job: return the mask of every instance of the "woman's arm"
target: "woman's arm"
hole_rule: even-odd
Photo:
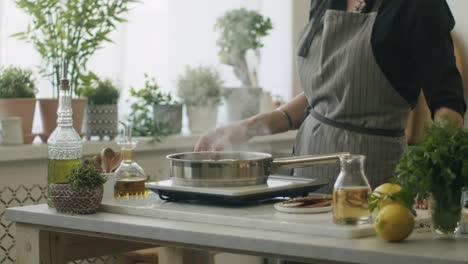
[[[223,150],[235,148],[256,136],[267,135],[284,132],[293,129],[297,128],[302,124],[304,117],[304,111],[308,105],[308,101],[303,93],[294,98],[279,109],[268,113],[259,114],[247,119],[236,122],[209,132],[201,137],[195,145],[195,151],[204,151]],[[292,127],[290,127],[289,121],[287,115],[291,118]]]
[[[459,113],[449,108],[444,107],[440,107],[436,112],[434,116],[434,121],[437,122],[444,122],[444,116],[448,117],[456,122],[461,127],[463,126],[464,120],[463,116]]]
[[[278,109],[268,113],[260,114],[254,116],[246,120],[246,126],[249,131],[251,136],[257,136],[273,134],[284,132],[290,130],[299,128],[302,123],[304,119],[304,112],[308,105],[307,99],[303,92]],[[292,127],[290,127],[288,116],[291,118]]]
[[[466,110],[466,104],[464,100],[463,87],[463,82],[460,73],[457,68],[452,38],[450,33],[454,26],[455,22],[446,1],[434,0],[426,0],[424,1],[407,1],[408,6],[416,9],[408,26],[409,32],[408,31],[409,54],[412,58],[415,64],[414,71],[414,85],[418,87],[423,87],[424,93],[430,110],[435,121],[438,121],[444,114],[448,115],[463,124],[462,117]]]

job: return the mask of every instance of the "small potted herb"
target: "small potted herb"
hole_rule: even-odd
[[[218,107],[221,101],[221,91],[223,83],[218,72],[210,67],[200,66],[194,68],[186,67],[185,73],[179,77],[177,84],[179,96],[187,107],[187,111],[189,120],[189,125],[191,133],[199,133],[209,131],[216,126]]]
[[[462,189],[468,185],[468,131],[461,128],[455,122],[445,119],[442,124],[435,124],[430,127],[426,128],[422,142],[415,146],[408,149],[403,155],[397,168],[397,176],[395,180],[402,186],[402,191],[399,198],[403,200],[407,206],[411,208],[415,198],[430,195],[430,206],[432,217],[432,228],[436,237],[456,237],[459,226],[462,206],[461,202],[462,194]]]
[[[88,99],[88,106],[86,112],[85,124],[86,126],[86,133],[88,140],[93,136],[98,136],[100,140],[107,136],[111,141],[118,133],[118,107],[119,91],[114,84],[110,80],[106,79],[103,80],[98,78],[93,74],[80,93]]]
[[[262,38],[268,35],[273,26],[270,18],[266,18],[257,12],[241,8],[231,10],[227,12],[222,16],[218,18],[215,28],[220,34],[217,43],[219,50],[219,56],[222,63],[233,67],[234,73],[242,84],[242,87],[236,88],[226,88],[225,93],[227,105],[228,121],[234,121],[245,118],[258,113],[262,91],[259,85],[257,75],[257,70],[260,59],[260,51],[263,46]]]
[[[132,87],[129,94],[137,100],[131,105],[131,112],[128,120],[131,125],[133,136],[142,136],[140,137],[150,136],[159,140],[159,137],[172,134],[177,134],[181,132],[182,124],[182,105],[174,101],[170,93],[163,92],[154,78],[152,78],[145,74],[145,83],[142,88],[138,90]]]
[[[103,185],[106,180],[105,178],[92,163],[86,162],[82,162],[78,167],[74,168],[68,177],[68,183],[58,183],[50,185],[50,194],[55,207],[59,213],[80,214],[90,214],[94,213],[99,209],[103,196]]]
[[[18,67],[9,66],[0,70],[0,117],[21,117],[23,129],[23,139],[24,143],[31,143],[35,137],[32,133],[32,128],[35,110],[36,98],[35,100],[36,87],[32,72],[29,70],[22,69]]]

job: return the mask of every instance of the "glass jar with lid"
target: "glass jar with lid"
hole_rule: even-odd
[[[334,185],[333,196],[333,222],[337,224],[359,224],[368,223],[370,218],[369,205],[368,199],[371,193],[371,189],[365,174],[364,169],[365,156],[359,155],[345,155],[340,157],[341,169],[340,173]]]

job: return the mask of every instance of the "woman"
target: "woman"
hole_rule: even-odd
[[[437,120],[443,115],[448,115],[461,123],[466,110],[461,77],[456,67],[450,30],[454,27],[454,20],[445,0],[313,0],[310,15],[311,19],[299,41],[297,61],[303,92],[278,110],[265,114],[260,114],[250,118],[215,130],[200,138],[195,148],[196,151],[217,150],[244,142],[255,136],[281,132],[299,128],[295,145],[295,155],[321,154],[346,151],[367,156],[366,173],[373,188],[388,180],[392,175],[406,144],[404,133],[410,111],[415,105],[422,86],[433,116]],[[338,166],[331,165],[297,169],[294,174],[301,177],[329,177],[330,183],[325,192],[330,192],[339,170]]]

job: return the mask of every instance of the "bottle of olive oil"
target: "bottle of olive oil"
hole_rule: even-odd
[[[134,157],[134,151],[137,145],[137,141],[132,139],[131,134],[131,128],[126,125],[127,124],[122,123],[125,127],[123,140],[118,141],[118,143],[121,147],[122,162],[115,172],[115,177],[114,196],[118,198],[119,197],[140,196],[144,196],[148,193],[145,187],[145,182],[147,181],[147,177],[143,169],[135,162]]]
[[[70,82],[65,76],[60,82],[59,100],[57,114],[57,126],[51,135],[48,140],[48,185],[55,183],[66,183],[67,177],[71,170],[80,164],[80,159],[82,155],[82,141],[80,137],[73,127],[70,87]],[[47,202],[50,207],[54,207],[50,194],[49,192]]]

